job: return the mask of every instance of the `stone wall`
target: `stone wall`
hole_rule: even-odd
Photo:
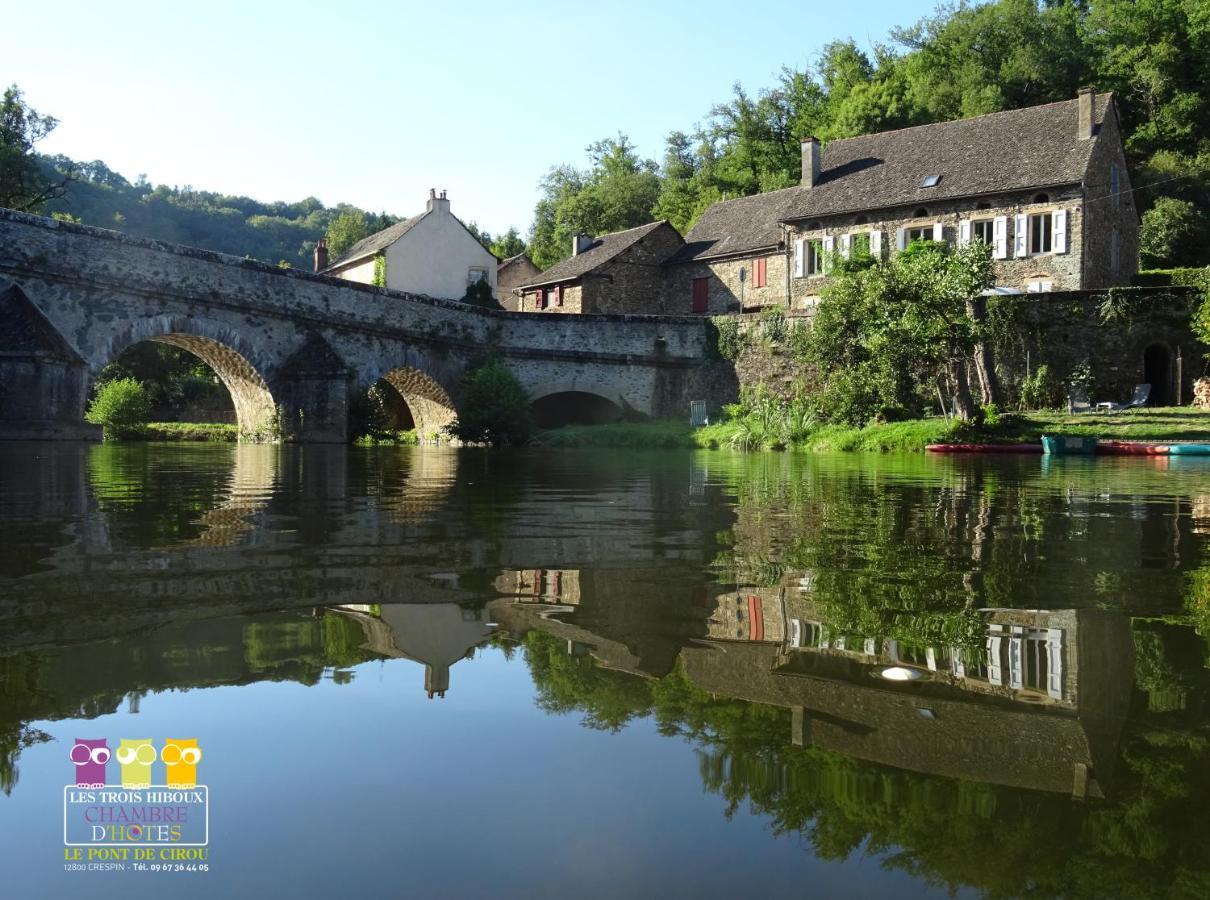
[[[1135,204],[1116,116],[1106,115],[1090,163],[1084,190],[1087,225],[1084,231],[1084,289],[1098,289],[1128,283],[1138,268],[1139,213]],[[1116,230],[1118,236],[1117,269],[1113,265],[1113,235]],[[1112,171],[1115,166],[1118,172],[1118,191],[1114,193]]]
[[[509,311],[522,311],[521,299],[512,290],[535,279],[542,271],[525,254],[517,258],[507,261],[500,266],[497,274],[496,297],[502,308]]]
[[[664,282],[665,270],[662,264],[683,244],[679,233],[670,225],[664,224],[597,269],[585,276],[581,283],[582,296],[581,311],[585,313],[626,314],[661,314],[666,312],[664,301]]]

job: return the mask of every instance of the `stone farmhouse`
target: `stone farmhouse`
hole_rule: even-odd
[[[496,298],[502,308],[509,311],[520,311],[520,297],[513,291],[525,283],[535,281],[542,271],[535,265],[527,254],[522,253],[499,262],[497,269]]]
[[[577,234],[572,241],[572,254],[519,288],[519,311],[558,313],[636,313],[659,314],[665,312],[664,264],[684,243],[679,233],[668,221],[659,221],[595,238]]]
[[[498,260],[466,228],[450,211],[450,202],[445,193],[431,190],[424,212],[389,227],[359,241],[335,261],[328,263],[326,246],[322,241],[316,251],[316,272],[339,278],[437,298],[458,300],[464,297],[469,286],[478,281],[485,281],[496,291]]]
[[[521,309],[561,312],[632,312],[712,315],[777,306],[808,315],[817,303],[835,259],[863,252],[882,260],[921,239],[962,246],[978,239],[991,245],[996,279],[993,292],[1004,294],[1101,289],[1130,283],[1137,270],[1138,215],[1130,185],[1114,97],[1085,89],[1074,100],[829,142],[825,148],[812,136],[802,140],[801,185],[717,203],[706,210],[682,242],[668,223],[658,222],[592,240],[577,238],[576,253],[524,287]]]

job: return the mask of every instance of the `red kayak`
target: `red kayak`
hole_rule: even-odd
[[[1097,445],[1098,454],[1115,455],[1170,455],[1170,444],[1147,443],[1113,440],[1100,440]]]
[[[927,452],[940,453],[980,453],[989,454],[1000,453],[1039,454],[1043,452],[1042,444],[1023,443],[1015,444],[989,444],[955,443],[953,444],[931,444],[926,446]]]

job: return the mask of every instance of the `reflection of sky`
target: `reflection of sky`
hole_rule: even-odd
[[[124,711],[81,722],[34,723],[58,739],[22,752],[19,782],[10,797],[0,797],[0,863],[6,896],[206,896],[232,890],[235,896],[557,896],[732,896],[916,896],[922,887],[903,875],[883,872],[873,856],[838,864],[816,861],[797,836],[773,839],[767,821],[740,809],[730,822],[723,817],[724,800],[703,791],[692,746],[658,734],[650,720],[635,722],[617,735],[582,728],[578,715],[550,716],[533,706],[533,684],[519,655],[510,663],[492,649],[452,669],[452,689],[444,701],[424,698],[422,667],[405,661],[360,665],[352,685],[263,683],[146,696],[136,717]],[[67,873],[62,870],[61,788],[73,772],[65,754],[76,737],[138,737],[198,737],[205,753],[198,775],[211,791],[211,873]]]

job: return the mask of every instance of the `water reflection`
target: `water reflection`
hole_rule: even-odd
[[[723,455],[501,454],[385,450],[65,446],[0,452],[0,788],[19,791],[17,766],[50,722],[103,716],[152,694],[273,681],[348,686],[369,664],[415,665],[415,691],[435,700],[459,696],[463,674],[488,647],[527,667],[539,708],[612,732],[649,717],[667,737],[689,741],[700,783],[723,800],[723,812],[754,808],[779,832],[801,833],[821,860],[874,852],[923,883],[1006,894],[1170,894],[1210,892],[1202,811],[1210,800],[1210,673],[1205,639],[1210,618],[1210,520],[1205,467],[1157,468],[1148,461],[995,461]]]

